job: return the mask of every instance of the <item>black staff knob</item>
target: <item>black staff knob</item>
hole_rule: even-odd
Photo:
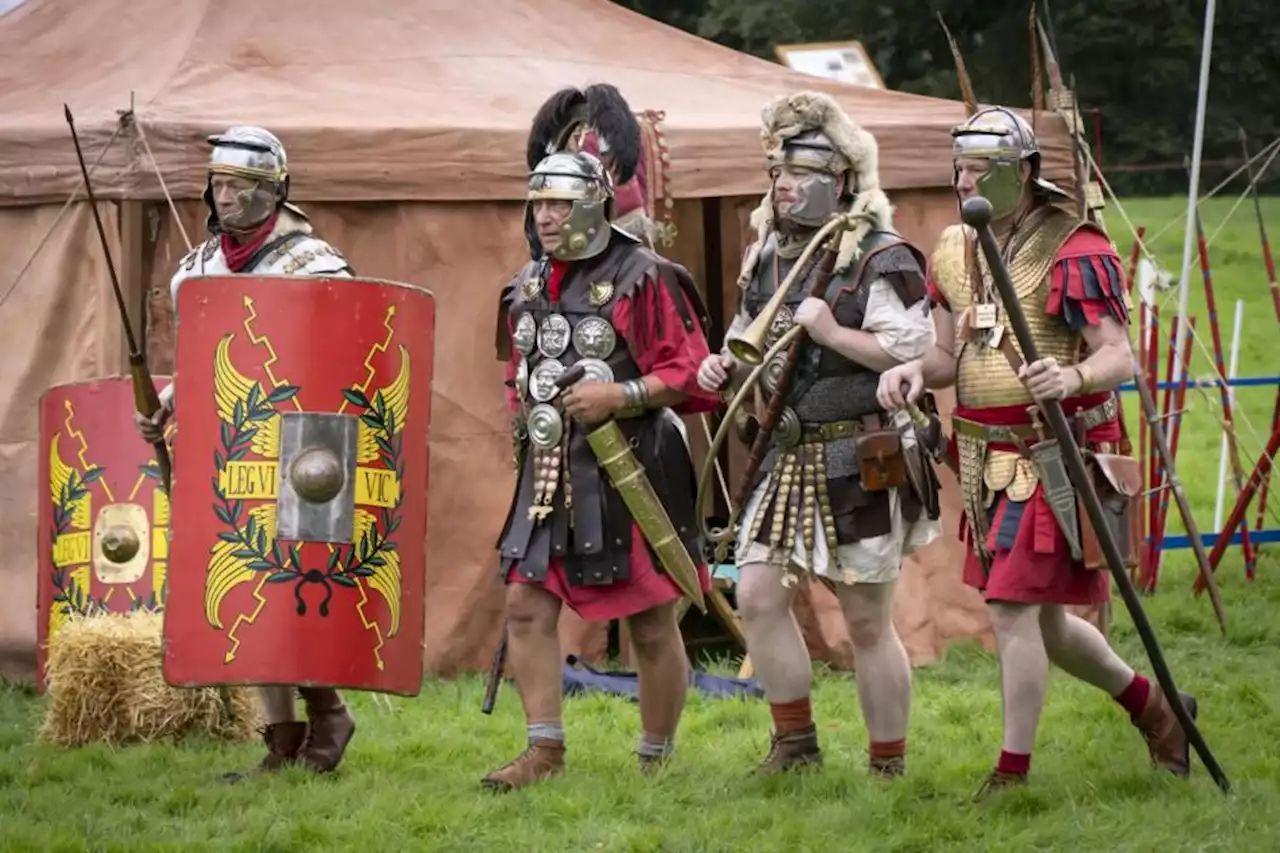
[[[961,209],[961,216],[964,223],[976,229],[982,229],[990,223],[993,213],[993,209],[989,200],[981,196],[976,196],[963,202]]]

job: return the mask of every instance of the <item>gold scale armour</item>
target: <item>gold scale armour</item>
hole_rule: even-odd
[[[931,259],[933,283],[946,299],[956,322],[956,339],[953,345],[958,360],[955,385],[957,405],[973,409],[1035,403],[1000,349],[987,347],[977,340],[964,341],[961,317],[974,301],[967,264],[977,262],[984,286],[999,300],[991,275],[978,251],[971,252],[969,242],[976,239],[971,228],[957,224],[944,229]],[[1007,267],[1041,358],[1054,357],[1062,366],[1079,362],[1083,339],[1059,318],[1046,313],[1052,263],[1064,243],[1085,223],[1050,207],[1041,221],[1021,239]],[[961,486],[967,511],[976,515],[980,503],[989,506],[998,491],[1006,491],[1012,501],[1026,501],[1034,491],[1038,480],[1033,463],[1013,451],[988,451],[985,442],[956,430]],[[999,311],[998,323],[1021,357],[1025,358],[1004,310]],[[970,523],[980,521],[971,514]],[[982,485],[988,490],[984,501]]]

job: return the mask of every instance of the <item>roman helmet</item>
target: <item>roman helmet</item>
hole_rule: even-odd
[[[571,211],[561,227],[563,237],[560,244],[551,255],[556,259],[568,261],[584,260],[598,255],[608,247],[613,229],[611,225],[613,192],[609,174],[600,160],[584,152],[558,152],[545,157],[535,166],[529,178],[525,219],[526,232],[530,234],[535,246],[539,246],[533,216],[533,202],[541,200],[569,201],[572,205]]]
[[[244,230],[261,223],[288,200],[289,176],[286,152],[280,140],[267,129],[250,125],[239,125],[206,139],[212,148],[203,198],[209,209],[208,227],[211,231]],[[242,194],[239,211],[234,221],[220,222],[213,199],[212,178],[217,173],[256,181],[254,188]],[[302,212],[290,205],[291,210],[302,216]]]
[[[997,106],[976,111],[965,123],[953,129],[953,162],[965,157],[988,160],[988,169],[978,180],[979,192],[992,204],[994,220],[1011,214],[1015,209],[1027,183],[1039,194],[1070,199],[1065,191],[1040,176],[1040,150],[1033,129],[1027,121],[1009,109]],[[1023,160],[1030,163],[1029,176],[1024,180],[1021,170]],[[958,176],[957,167],[953,172],[953,184]]]
[[[537,170],[547,157],[558,153],[591,153],[594,148],[615,189],[629,183],[637,173],[643,149],[642,131],[635,115],[616,87],[601,82],[582,89],[567,87],[554,92],[540,107],[532,122],[526,145],[526,163],[531,173]],[[526,235],[534,260],[541,256],[541,250],[531,218],[526,217]]]
[[[771,175],[784,164],[806,167],[814,173],[799,187],[799,200],[787,210],[785,219],[804,228],[818,228],[839,212],[859,216],[856,226],[843,234],[834,271],[842,273],[850,268],[858,256],[860,243],[872,229],[892,229],[892,207],[880,184],[878,172],[878,144],[872,135],[856,123],[829,94],[811,91],[804,91],[772,98],[762,109],[761,141]],[[768,234],[776,228],[772,184],[751,217],[751,223],[758,236],[748,251],[739,284],[751,274]],[[839,177],[844,176],[843,192],[835,192]]]

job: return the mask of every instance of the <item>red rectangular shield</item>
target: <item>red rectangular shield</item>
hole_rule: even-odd
[[[177,296],[174,460],[169,585],[164,632],[166,681],[177,686],[297,684],[418,695],[423,673],[424,589],[430,405],[435,314],[432,294],[407,284],[360,278],[229,275],[186,279]]]
[[[165,605],[169,504],[161,485],[153,448],[138,435],[133,424],[135,406],[132,380],[126,376],[57,385],[44,392],[39,403],[37,645],[37,690],[44,692],[47,649],[69,617],[104,611],[159,610]],[[153,377],[159,391],[169,384],[169,377]]]

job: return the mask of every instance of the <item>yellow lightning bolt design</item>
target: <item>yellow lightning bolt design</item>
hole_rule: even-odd
[[[387,334],[383,341],[372,346],[363,363],[368,372],[364,382],[353,387],[364,393],[375,378],[376,370],[372,364],[375,355],[387,351],[394,336],[392,321],[396,313],[396,306],[392,305],[387,308],[384,324]],[[368,618],[365,613],[365,608],[370,601],[364,584],[357,578],[357,586],[360,596],[356,609],[365,629],[374,631],[377,641],[374,651],[376,665],[379,670],[385,669],[385,663],[381,657],[380,650],[385,644],[385,640],[376,621]],[[338,410],[340,415],[349,403],[345,397]]]
[[[132,503],[135,499],[137,494],[141,487],[148,478],[146,474],[140,474],[131,491],[128,500]],[[155,459],[150,459],[151,464],[155,464]]]
[[[64,423],[68,436],[79,441],[80,447],[77,457],[81,467],[81,472],[87,472],[97,466],[85,460],[88,449],[83,433],[72,426],[72,421],[76,415],[71,400],[64,400],[64,406],[67,412],[67,416]],[[99,481],[109,501],[114,503],[115,499],[108,484],[104,478]]]
[[[366,378],[363,383],[354,386],[355,389],[364,393],[373,380],[376,371],[371,362],[377,353],[386,352],[394,335],[394,330],[391,324],[397,310],[395,304],[387,307],[387,312],[384,322],[384,327],[387,331],[387,337],[380,343],[375,343],[371,348],[363,363],[368,372]],[[348,404],[345,397],[338,410],[339,414],[343,413]]]
[[[386,644],[376,620],[369,620],[365,615],[364,609],[369,600],[364,584],[357,578],[357,587],[361,596],[356,608],[365,629],[372,629],[377,637],[377,644],[373,650],[378,670],[385,669],[385,664],[380,655],[380,649]]]
[[[227,637],[232,643],[230,650],[225,654],[224,663],[229,663],[234,661],[241,641],[235,636],[241,624],[253,624],[267,602],[261,593],[262,589],[266,582],[267,577],[266,573],[261,573],[261,576],[253,592],[253,597],[258,602],[252,613],[239,615],[227,633]]]
[[[269,359],[262,363],[262,367],[273,387],[277,388],[288,383],[286,378],[277,379],[271,368],[279,358],[266,335],[255,335],[251,327],[257,316],[252,298],[246,294],[243,303],[248,315],[242,325],[251,344],[263,346],[269,354]],[[261,592],[268,576],[264,573],[260,578],[252,594],[257,603],[251,613],[238,615],[226,635],[233,645],[224,656],[225,664],[234,661],[241,641],[236,635],[241,624],[254,624],[267,602]],[[303,411],[296,394],[292,400],[296,410]]]
[[[277,379],[272,372],[272,365],[278,360],[278,356],[274,351],[273,347],[266,335],[255,335],[250,326],[257,316],[252,298],[247,295],[244,298],[243,303],[248,315],[243,324],[245,330],[251,343],[264,346],[271,357],[261,364],[274,389],[289,383],[287,379]],[[296,394],[292,400],[297,411],[303,411]]]

